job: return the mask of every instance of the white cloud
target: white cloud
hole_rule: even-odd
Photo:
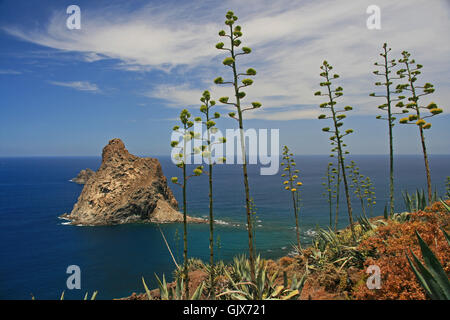
[[[231,89],[218,88],[210,83],[218,75],[229,76],[229,70],[219,67],[224,55],[213,47],[219,39],[217,32],[222,28],[223,14],[230,8],[234,8],[244,32],[243,42],[254,49],[251,55],[242,57],[242,68],[255,67],[258,71],[254,86],[247,90],[248,101],[256,100],[263,103],[263,109],[248,115],[253,118],[285,120],[314,117],[321,99],[313,96],[320,82],[319,65],[326,58],[341,76],[339,84],[344,87],[343,103],[354,106],[355,114],[377,114],[376,105],[383,102],[367,96],[374,88],[373,63],[378,59],[382,44],[387,41],[392,48],[393,58],[397,58],[402,50],[409,50],[420,64],[424,65],[422,79],[433,82],[437,90],[433,98],[437,103],[449,101],[450,44],[445,35],[450,28],[449,9],[445,1],[396,1],[380,0],[376,3],[381,9],[381,30],[367,30],[366,25],[366,8],[373,3],[367,0],[359,1],[294,1],[290,0],[268,1],[249,0],[244,2],[235,0],[225,4],[192,2],[185,4],[162,3],[157,6],[146,6],[132,12],[106,8],[100,13],[84,9],[82,29],[74,31],[65,28],[65,15],[58,11],[50,20],[45,30],[32,30],[9,26],[4,30],[24,40],[57,49],[84,53],[86,61],[95,61],[104,58],[118,59],[117,69],[144,72],[156,69],[168,71],[166,84],[151,88],[145,95],[166,100],[168,105],[183,107],[197,104],[202,90],[210,89],[214,97],[233,94]],[[175,67],[182,67],[189,82],[183,84],[171,77]],[[303,107],[295,111],[295,105]]]
[[[99,92],[100,92],[100,90],[96,84],[91,83],[87,81],[81,81],[65,82],[51,81],[48,83],[50,83],[54,85],[72,88],[80,91]]]
[[[22,74],[22,72],[14,70],[0,70],[0,74],[16,75]]]

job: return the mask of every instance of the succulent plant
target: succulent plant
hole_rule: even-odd
[[[160,300],[183,300],[187,299],[192,300],[199,300],[201,297],[205,286],[205,282],[201,282],[194,292],[192,296],[186,298],[184,294],[186,292],[184,280],[180,276],[176,280],[175,286],[170,286],[167,284],[164,274],[162,281],[155,273],[155,277],[157,281],[160,292]],[[147,286],[145,281],[142,276],[142,280],[146,293],[149,300],[151,299],[151,293]]]
[[[349,171],[349,177],[353,183],[349,186],[354,190],[354,193],[359,200],[361,204],[362,212],[364,219],[367,219],[366,206],[369,210],[371,216],[373,213],[373,207],[376,203],[375,189],[369,177],[366,177],[360,173],[360,169],[356,165],[355,161],[351,161],[351,163],[348,167]]]
[[[212,159],[213,145],[220,144],[227,142],[225,138],[218,139],[217,141],[212,141],[212,134],[214,133],[216,124],[214,120],[220,118],[220,114],[217,112],[212,113],[211,109],[217,104],[211,98],[209,91],[204,91],[200,100],[203,103],[200,108],[200,111],[203,115],[203,120],[200,116],[198,120],[207,128],[206,139],[203,139],[202,144],[203,148],[202,157],[207,160],[208,170],[203,170],[203,173],[208,176],[209,195],[209,219],[210,235],[209,239],[210,257],[210,263],[211,267],[209,288],[210,290],[210,296],[213,300],[215,296],[214,253],[214,224],[213,201],[213,167],[215,163]],[[219,160],[220,164],[225,162],[225,158]]]
[[[239,19],[232,11],[228,11],[226,15],[225,25],[227,25],[229,30],[228,33],[222,29],[218,35],[229,39],[229,47],[227,47],[221,42],[216,45],[217,49],[225,51],[229,56],[223,60],[223,64],[231,69],[233,77],[231,81],[224,81],[222,77],[218,77],[213,81],[217,84],[221,84],[232,85],[234,89],[233,94],[235,100],[231,101],[229,97],[222,97],[218,100],[223,104],[234,107],[237,112],[230,112],[228,115],[237,121],[240,129],[240,140],[243,165],[243,175],[245,192],[247,225],[249,249],[249,256],[252,281],[255,281],[254,249],[252,215],[250,201],[250,190],[248,178],[245,139],[244,134],[243,113],[247,111],[257,109],[261,107],[261,102],[252,102],[250,106],[246,107],[242,106],[242,101],[247,94],[241,90],[253,84],[253,80],[247,77],[256,76],[256,71],[252,68],[248,68],[246,72],[239,72],[237,64],[237,57],[251,54],[251,49],[247,47],[243,46],[241,50],[237,50],[241,43],[241,37],[243,36],[242,27],[234,23]]]
[[[319,105],[320,109],[329,109],[329,114],[319,115],[319,119],[328,119],[332,120],[333,128],[325,127],[321,130],[332,134],[331,139],[333,147],[331,151],[337,153],[337,165],[339,166],[343,181],[347,203],[347,210],[353,239],[356,241],[356,238],[354,230],[354,223],[352,213],[352,208],[347,178],[344,154],[350,153],[345,148],[346,146],[343,140],[344,137],[354,132],[351,128],[342,133],[340,127],[343,127],[343,120],[346,112],[347,112],[353,109],[349,106],[339,109],[336,106],[336,100],[343,95],[343,90],[340,86],[334,89],[332,86],[332,82],[340,76],[331,72],[333,68],[327,61],[323,61],[323,65],[319,68],[323,71],[319,74],[325,81],[320,82],[320,86],[326,89],[324,93],[318,91],[313,95],[320,96],[325,96],[327,101]],[[333,158],[334,154],[331,155]]]
[[[267,272],[266,263],[258,256],[255,260],[256,282],[251,281],[251,269],[249,260],[244,256],[239,256],[234,258],[233,263],[230,270],[225,269],[225,273],[229,282],[230,288],[217,296],[227,299],[238,300],[287,300],[298,299],[301,294],[307,275],[306,271],[298,281],[295,274],[289,286],[286,275],[284,275],[285,280],[283,285],[276,285],[275,281],[278,274],[277,272],[271,275]]]
[[[414,59],[411,59],[410,53],[406,51],[402,51],[402,58],[398,60],[404,67],[397,71],[399,77],[407,79],[407,83],[397,85],[396,92],[401,93],[406,91],[410,96],[406,98],[409,102],[405,105],[402,101],[398,102],[396,106],[402,109],[405,113],[411,111],[416,113],[398,120],[402,124],[412,124],[417,126],[419,130],[421,144],[424,158],[427,183],[428,202],[431,202],[432,196],[431,177],[424,131],[431,128],[431,123],[426,122],[425,119],[428,119],[443,112],[443,110],[436,105],[436,103],[432,102],[427,105],[421,104],[421,97],[432,94],[435,90],[433,85],[430,83],[426,83],[421,86],[415,83],[421,73],[422,65],[416,63]],[[424,112],[428,112],[425,116]]]
[[[187,194],[186,192],[188,179],[193,176],[198,176],[202,174],[203,170],[203,166],[198,166],[193,170],[193,174],[189,175],[187,173],[187,159],[192,156],[192,152],[187,150],[187,142],[195,138],[195,133],[189,129],[195,124],[191,120],[191,114],[187,109],[183,109],[180,114],[181,127],[179,126],[174,126],[172,130],[179,133],[182,137],[183,143],[180,148],[178,141],[171,141],[171,147],[181,149],[175,158],[178,167],[182,169],[182,180],[180,183],[178,177],[172,177],[171,179],[172,183],[178,185],[182,188],[183,200],[183,238],[184,248],[183,252],[184,262],[184,280],[186,284],[185,289],[185,293],[186,297],[189,297],[189,276],[187,268],[188,258],[187,226]]]
[[[297,251],[301,252],[300,232],[298,220],[298,217],[300,209],[300,189],[303,183],[298,180],[299,171],[296,167],[295,159],[293,158],[292,154],[287,146],[283,146],[283,158],[282,156],[283,162],[281,163],[281,167],[284,167],[282,172],[288,172],[282,174],[283,180],[284,178],[283,185],[285,186],[285,190],[289,191],[291,193],[294,213],[296,226],[297,246]]]
[[[389,214],[387,217],[394,215],[394,160],[393,131],[394,123],[396,119],[395,115],[403,114],[409,111],[405,109],[400,112],[395,112],[393,108],[395,102],[400,101],[406,97],[394,94],[401,93],[392,89],[393,81],[394,80],[402,79],[403,75],[394,76],[392,75],[393,69],[397,67],[397,63],[394,58],[392,61],[388,56],[392,48],[388,48],[387,43],[384,43],[383,50],[380,54],[382,58],[383,62],[375,62],[375,66],[380,67],[382,70],[374,70],[374,74],[383,78],[385,82],[376,82],[375,86],[385,86],[385,92],[381,94],[371,93],[370,96],[384,98],[386,102],[378,106],[378,109],[387,112],[387,118],[379,115],[375,118],[387,121],[388,125],[389,147],[389,166],[390,170],[389,181]]]
[[[424,262],[423,264],[411,249],[412,261],[408,254],[406,256],[410,266],[419,282],[425,291],[428,297],[433,300],[450,300],[450,281],[441,264],[433,252],[428,246],[425,241],[421,238],[420,234],[416,230],[416,234],[420,247]],[[442,229],[443,232],[447,240],[448,245],[450,241],[448,234]]]

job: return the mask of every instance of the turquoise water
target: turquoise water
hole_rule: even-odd
[[[134,291],[142,292],[141,276],[145,277],[150,285],[155,286],[154,273],[169,276],[174,266],[157,227],[151,224],[140,224],[98,227],[80,227],[65,225],[57,216],[71,210],[83,187],[68,181],[84,168],[97,169],[102,161],[98,157],[75,157],[70,158],[0,158],[0,299],[30,299],[32,294],[38,299],[56,299],[64,289],[66,298],[81,299],[86,291],[99,290],[98,299],[108,299],[126,296]],[[295,240],[294,220],[289,195],[281,186],[281,176],[260,176],[258,166],[252,165],[249,170],[251,191],[257,210],[256,247],[261,255],[268,258],[276,258],[288,253]],[[223,223],[216,226],[216,235],[220,236],[220,249],[216,249],[218,258],[228,260],[235,255],[246,251],[245,208],[241,167],[237,165],[215,166],[215,216]],[[303,202],[300,217],[303,244],[310,242],[312,233],[317,226],[325,227],[329,220],[327,203],[322,196],[323,191],[322,180],[329,158],[325,156],[297,156],[296,160],[303,186],[302,193]],[[399,156],[396,160],[397,211],[404,210],[400,191],[426,187],[422,156]],[[388,156],[353,156],[362,173],[371,177],[376,188],[377,196],[376,214],[381,216],[387,197]],[[206,176],[193,178],[189,181],[188,198],[189,215],[202,217],[208,215],[208,194]],[[189,255],[207,260],[209,232],[207,225],[189,225]],[[435,187],[441,195],[444,191],[445,176],[450,176],[450,156],[431,156],[432,179]],[[162,228],[176,256],[181,262],[182,242],[176,240],[176,232],[182,239],[182,224],[166,224]],[[67,290],[66,285],[66,267],[73,264],[81,267],[81,290]],[[160,157],[165,175],[170,178],[180,173],[179,169],[172,165],[168,157]],[[181,190],[176,186],[170,185],[177,199],[181,203]],[[344,211],[340,215],[340,227],[347,226],[347,217]],[[356,215],[360,211],[355,201]]]

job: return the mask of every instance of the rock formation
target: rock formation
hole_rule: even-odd
[[[74,178],[69,180],[78,184],[86,184],[86,183],[89,179],[91,177],[95,174],[95,172],[88,168],[84,170],[81,170],[78,175]]]
[[[113,139],[103,149],[101,166],[95,174],[87,180],[76,204],[70,214],[62,214],[62,218],[70,220],[71,224],[94,225],[104,225],[143,222],[155,222],[162,223],[183,221],[183,215],[177,210],[178,204],[167,184],[167,179],[163,174],[161,166],[158,160],[154,158],[142,158],[131,154],[127,151],[123,142],[119,139]],[[188,217],[188,222],[204,222],[204,219]]]

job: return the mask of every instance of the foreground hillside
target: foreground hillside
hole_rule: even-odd
[[[337,232],[320,230],[312,246],[302,250],[295,255],[283,257],[277,260],[260,260],[258,264],[262,280],[260,284],[261,298],[318,299],[427,299],[425,292],[417,280],[408,262],[407,255],[412,256],[411,251],[422,260],[421,252],[416,232],[420,235],[439,260],[448,277],[450,273],[450,250],[443,231],[448,232],[450,225],[449,213],[442,203],[436,202],[431,206],[415,212],[398,214],[387,220],[380,217],[367,220],[362,218],[356,228],[358,237],[356,244],[352,241],[350,230],[346,229]],[[245,298],[248,291],[248,260],[243,257],[236,257],[231,264],[218,263],[215,272],[215,298]],[[207,285],[211,268],[200,260],[190,259],[190,291],[192,295],[203,282],[203,292],[198,298],[205,299],[210,298],[211,290]],[[366,272],[367,268],[374,265],[380,268],[381,285],[379,289],[369,289],[366,283],[369,276]],[[149,293],[152,299],[161,299],[160,289],[156,289],[144,294],[134,294],[126,299],[147,299]],[[163,286],[163,298],[176,298],[176,282]],[[180,272],[175,271],[175,278],[179,277]],[[182,288],[179,281],[178,290]],[[169,294],[173,287],[173,295]],[[450,205],[450,199],[445,202]]]

